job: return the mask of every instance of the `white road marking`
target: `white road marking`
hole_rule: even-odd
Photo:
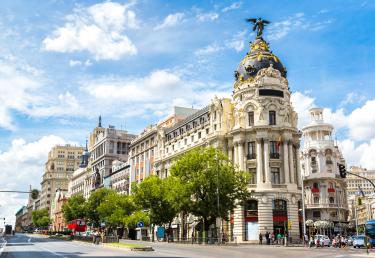
[[[28,240],[29,244],[31,242],[31,238],[29,238]]]
[[[39,246],[37,247],[43,250],[47,251],[57,256],[65,258],[69,258],[64,255],[60,254],[59,254],[53,251],[43,247]]]

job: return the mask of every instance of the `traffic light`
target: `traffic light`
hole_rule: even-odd
[[[340,164],[338,163],[339,170],[341,178],[346,178],[347,172],[345,166],[346,165]]]

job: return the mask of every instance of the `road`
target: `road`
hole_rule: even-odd
[[[228,246],[211,246],[185,245],[162,243],[146,243],[153,246],[155,250],[154,252],[136,252],[125,249],[114,248],[105,246],[95,246],[88,243],[61,241],[35,236],[30,237],[22,234],[18,234],[7,238],[7,243],[1,258],[26,258],[67,257],[110,257],[114,258],[121,257],[154,257],[185,258],[189,257],[194,258],[238,258],[246,257],[257,258],[290,257],[317,258],[346,258],[375,257],[375,250],[369,255],[366,254],[364,249],[359,250],[351,248],[347,249],[321,248],[322,249],[297,247],[258,246],[254,245]]]

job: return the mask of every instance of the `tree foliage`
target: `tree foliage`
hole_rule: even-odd
[[[145,226],[149,226],[150,224],[150,219],[148,213],[144,211],[138,210],[134,212],[130,215],[125,217],[124,216],[123,223],[127,228],[136,228],[138,222],[143,221],[145,224]]]
[[[106,197],[110,194],[115,192],[111,189],[103,188],[97,190],[92,193],[87,201],[87,220],[92,223],[93,226],[96,227],[100,225],[101,220],[100,215],[98,209],[102,202],[106,200]]]
[[[62,205],[62,209],[65,221],[69,222],[75,219],[85,219],[87,216],[87,203],[83,195],[75,195],[70,198],[69,198],[67,202]]]
[[[229,212],[233,210],[239,202],[247,199],[250,194],[247,189],[248,184],[250,179],[249,174],[241,171],[236,171],[236,168],[224,153],[217,149],[212,147],[198,148],[191,151],[180,157],[171,167],[171,176],[179,179],[185,194],[190,196],[185,206],[194,215],[200,217],[207,226],[213,223],[217,217],[228,219]]]
[[[156,176],[148,176],[144,181],[137,185],[132,186],[134,198],[135,203],[145,210],[148,210],[151,222],[157,225],[162,225],[166,223],[171,223],[176,216],[179,211],[172,198],[169,197],[171,193],[170,194],[169,184],[167,180],[163,180]]]
[[[99,205],[97,209],[98,214],[101,221],[106,221],[109,225],[116,226],[120,226],[124,225],[124,219],[131,215],[136,209],[136,207],[131,197],[125,195],[121,195],[111,191]]]
[[[50,218],[49,217],[49,213],[47,209],[42,209],[40,210],[36,210],[32,212],[32,220],[35,227],[40,228],[44,228],[48,227],[51,222]]]

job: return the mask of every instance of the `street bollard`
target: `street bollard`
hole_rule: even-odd
[[[287,243],[287,237],[285,235],[284,240],[284,246],[285,246],[289,245]]]

